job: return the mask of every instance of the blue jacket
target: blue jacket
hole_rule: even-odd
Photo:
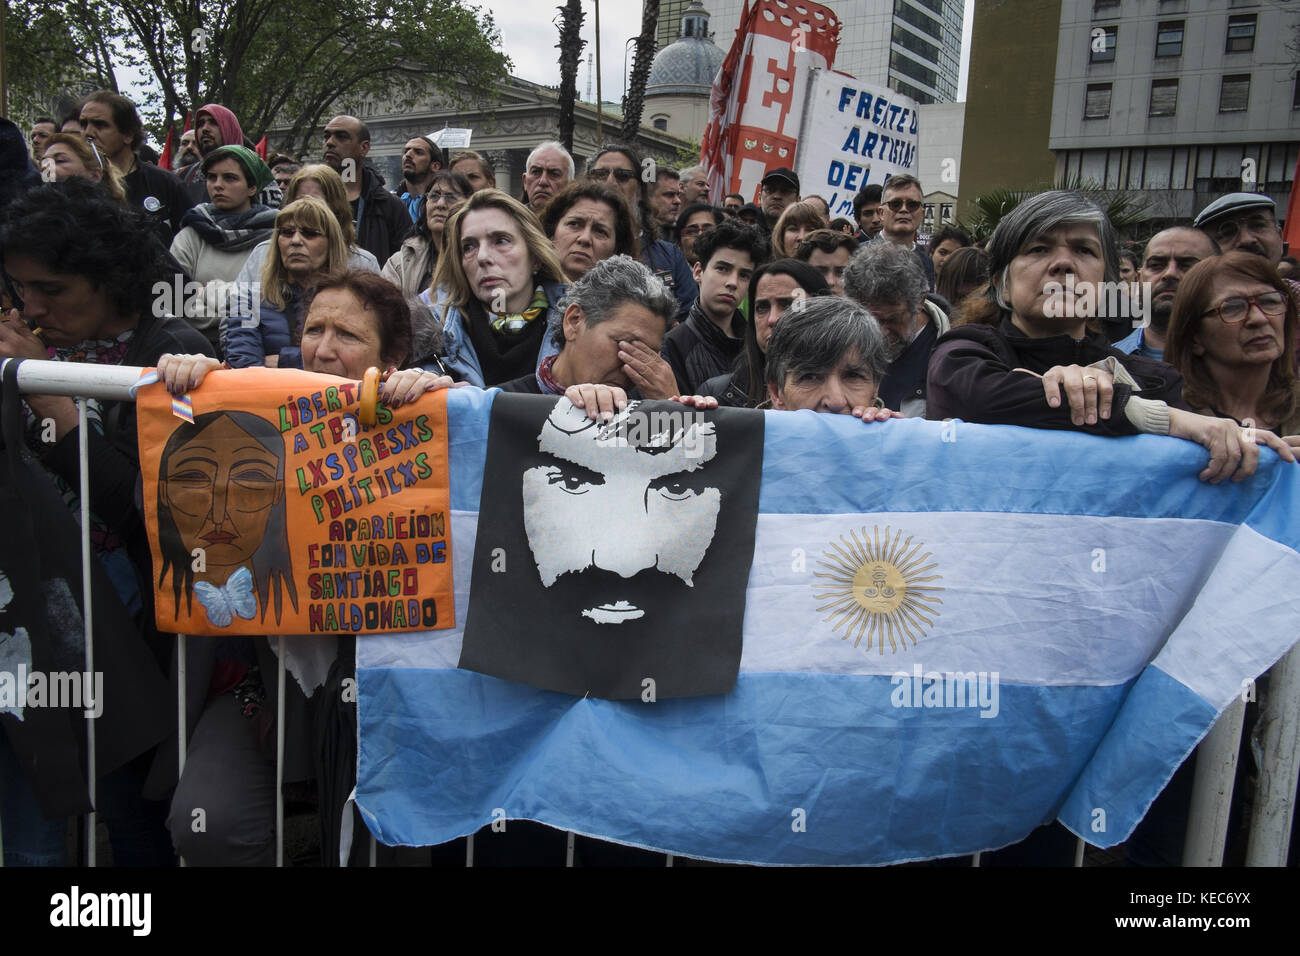
[[[444,364],[463,380],[481,388],[485,386],[480,362],[464,324],[463,312],[446,302],[444,290],[439,290],[439,299],[435,304],[427,289],[420,298],[433,309],[435,316],[442,316]],[[544,290],[550,304],[547,314],[547,331],[544,335],[535,368],[540,368],[543,359],[560,351],[553,343],[551,333],[561,322],[563,311],[558,305],[568,290],[566,284],[544,284]]]
[[[645,244],[643,235],[643,262],[667,284],[679,304],[678,320],[684,322],[699,294],[699,290],[691,269],[679,247],[674,244],[661,239],[649,244]]]
[[[292,345],[294,331],[301,325],[302,317],[303,292],[297,285],[290,284],[285,309],[277,309],[263,299],[260,305],[259,320],[255,323],[249,323],[239,314],[229,315],[226,320],[226,361],[232,368],[261,367],[268,356],[279,356],[279,367],[302,368],[301,349]]]

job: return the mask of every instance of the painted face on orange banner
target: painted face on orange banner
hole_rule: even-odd
[[[210,577],[222,581],[233,569],[248,564],[261,545],[273,508],[283,497],[283,459],[225,415],[171,452],[163,463],[161,498],[169,509],[182,545],[191,554],[200,548]]]

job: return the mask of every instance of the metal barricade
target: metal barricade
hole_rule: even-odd
[[[1257,733],[1260,751],[1259,784],[1252,807],[1246,862],[1249,866],[1285,866],[1288,856],[1297,781],[1300,770],[1300,649],[1297,645],[1269,673],[1268,693],[1261,702]],[[148,369],[24,359],[17,370],[19,392],[73,397],[77,402],[80,469],[81,537],[86,671],[94,674],[93,618],[90,579],[91,560],[86,400],[134,401],[133,388]],[[1229,816],[1245,713],[1245,701],[1239,699],[1225,711],[1195,752],[1196,774],[1182,861],[1185,866],[1222,866],[1228,834]],[[280,636],[277,673],[276,866],[284,866],[284,808],[282,791],[284,767],[285,645]],[[177,673],[178,773],[184,770],[187,745],[186,690],[186,637],[177,635]],[[87,768],[92,806],[96,784],[93,720],[87,720]],[[96,866],[96,815],[93,809],[86,819],[87,865]],[[575,835],[567,834],[566,866],[573,866]],[[1087,842],[1079,839],[1073,865],[1082,867]],[[474,836],[467,838],[466,866],[473,866]],[[369,863],[376,865],[376,842],[369,836]],[[3,834],[0,830],[0,866],[3,862]],[[980,866],[980,853],[971,857],[972,866]],[[675,857],[668,854],[665,865],[673,866]],[[13,360],[0,360],[0,372]]]

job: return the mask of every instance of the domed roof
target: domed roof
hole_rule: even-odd
[[[683,16],[681,36],[678,40],[662,49],[653,60],[645,92],[647,96],[658,94],[702,93],[707,94],[726,55],[724,51],[712,42],[707,29],[709,14],[703,8],[701,0],[694,0]]]

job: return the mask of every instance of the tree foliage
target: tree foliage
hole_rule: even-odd
[[[5,40],[9,116],[25,128],[37,115],[51,115],[57,119],[81,96],[97,88],[117,89],[113,69],[135,65],[131,55],[119,46],[123,29],[113,23],[106,6],[92,0],[65,3],[58,0],[8,0]]]
[[[84,21],[105,25],[100,33],[114,54],[137,62],[145,74],[144,112],[156,132],[206,102],[219,102],[235,111],[248,137],[256,139],[271,126],[286,127],[289,132],[277,146],[303,152],[331,112],[360,108],[369,98],[404,109],[435,90],[454,103],[489,95],[507,77],[511,61],[499,51],[500,37],[491,15],[455,0],[200,0],[49,0],[38,7],[74,26],[73,48],[79,60],[87,56],[89,28],[78,39],[75,24],[78,9]],[[63,71],[76,69],[76,61],[66,61]]]

